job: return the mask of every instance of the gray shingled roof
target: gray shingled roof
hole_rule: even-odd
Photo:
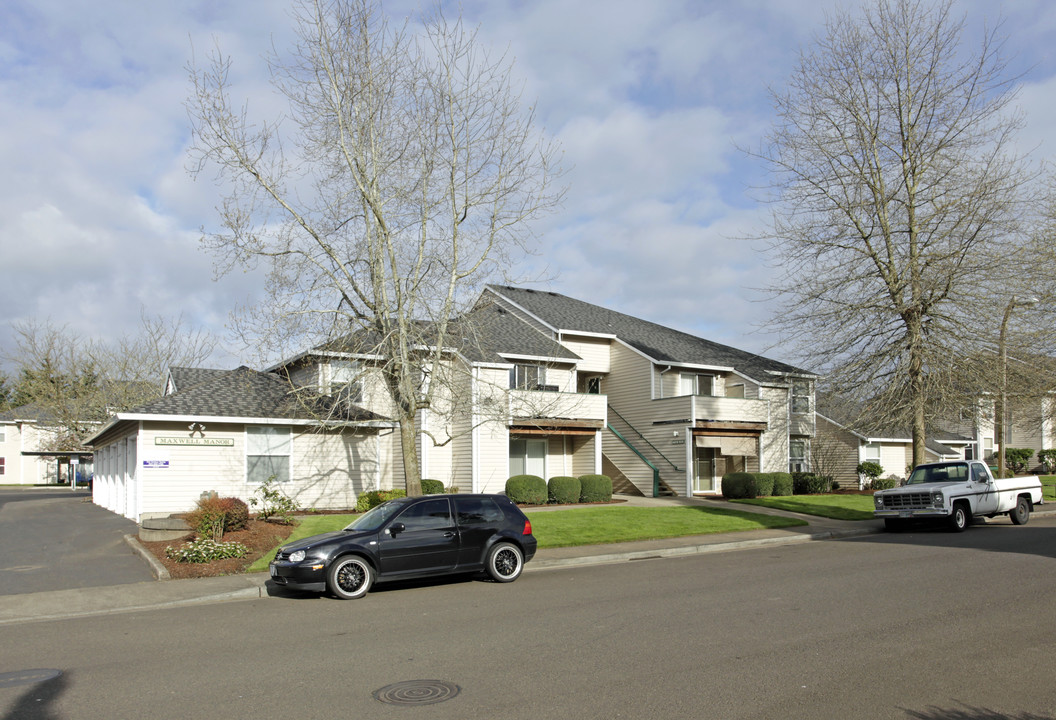
[[[169,372],[176,391],[185,390],[206,381],[230,372],[229,370],[198,368],[176,367],[170,367]]]
[[[445,346],[456,349],[471,362],[502,363],[508,361],[503,358],[503,354],[573,361],[581,358],[547,335],[497,304],[487,304],[479,307],[450,324]],[[376,353],[376,334],[371,331],[361,331],[317,345],[312,351],[322,354],[333,352],[372,355]],[[430,343],[429,323],[419,323],[421,343]]]
[[[131,415],[198,416],[254,418],[310,419],[334,410],[328,397],[311,394],[294,394],[289,384],[275,374],[256,371],[244,366],[231,371],[210,373],[210,377],[186,389],[178,391],[130,411]],[[341,413],[341,420],[375,420],[384,418],[360,407],[349,405]]]
[[[489,290],[521,307],[557,331],[572,331],[613,335],[657,362],[730,367],[751,377],[762,380],[772,373],[784,374],[813,375],[810,371],[701,338],[648,321],[556,293],[507,286],[489,285]]]

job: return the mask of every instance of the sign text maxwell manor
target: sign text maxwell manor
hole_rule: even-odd
[[[182,446],[234,446],[234,438],[201,438],[179,437],[155,437],[155,445]]]

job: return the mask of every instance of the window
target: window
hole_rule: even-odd
[[[595,377],[587,378],[586,391],[589,394],[601,394],[601,377]]]
[[[502,512],[492,499],[484,497],[461,497],[457,495],[453,498],[456,508],[458,526],[488,525],[500,522],[503,518]]]
[[[4,427],[0,427],[0,443],[5,442],[6,438],[5,434],[6,430]]]
[[[398,522],[403,523],[407,532],[448,528],[452,526],[451,515],[447,498],[424,501],[414,504],[396,518]]]
[[[791,391],[791,412],[796,413],[810,413],[810,383],[806,380],[793,380]]]
[[[881,447],[879,443],[868,443],[865,447],[865,461],[869,462],[873,462],[878,464],[882,464],[880,460],[881,454]]]
[[[791,440],[789,444],[789,472],[806,472],[810,470],[807,461],[808,444],[806,440]]]
[[[0,476],[4,475],[6,470],[5,465],[5,460],[7,460],[3,457],[0,457]]]
[[[291,431],[290,427],[256,426],[248,426],[246,430],[247,466],[247,483],[253,486],[259,486],[271,478],[279,482],[287,482],[290,478],[290,463]]]
[[[545,460],[547,443],[545,439],[510,438],[510,455],[509,470],[511,476],[527,474],[545,478]]]
[[[362,382],[361,377],[362,369],[358,361],[350,361],[336,360],[331,362],[330,395],[340,395],[352,402],[360,402],[362,398]]]
[[[680,373],[680,395],[697,395],[710,396],[714,395],[714,376],[710,375],[702,374]]]
[[[510,370],[510,389],[524,389],[531,390],[540,389],[545,385],[546,379],[545,366],[536,365],[519,364]]]

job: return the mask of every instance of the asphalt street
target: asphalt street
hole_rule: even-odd
[[[456,719],[763,718],[924,718],[928,720],[1038,720],[1056,717],[1056,687],[1047,679],[1056,656],[1052,587],[1056,561],[1056,518],[1035,516],[1025,528],[998,519],[958,535],[931,529],[830,541],[759,545],[738,551],[560,566],[529,572],[509,586],[466,579],[384,585],[360,601],[344,602],[318,596],[296,595],[3,626],[0,667],[11,683],[0,687],[0,717],[96,720],[116,718],[331,718],[336,717]]]

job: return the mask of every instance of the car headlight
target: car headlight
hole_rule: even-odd
[[[944,498],[941,492],[939,493],[933,493],[932,500],[933,506],[938,508],[943,507],[944,503]]]
[[[874,495],[874,504],[876,508],[883,508],[884,503],[883,502],[883,497],[879,495]]]
[[[306,551],[302,549],[303,550],[297,550],[290,554],[289,559],[292,562],[301,562],[305,559],[306,555]]]

